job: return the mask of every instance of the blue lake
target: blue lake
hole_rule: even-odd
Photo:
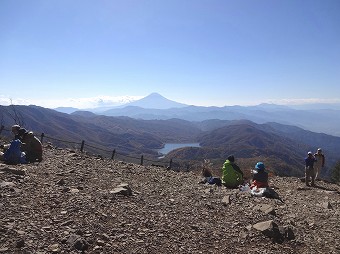
[[[171,151],[179,148],[186,147],[200,147],[199,143],[166,143],[162,149],[159,149],[157,150],[160,154],[165,155]]]

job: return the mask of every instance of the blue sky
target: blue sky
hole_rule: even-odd
[[[179,0],[90,0],[0,0],[0,104],[5,105],[11,100],[14,104],[35,104],[48,107],[69,106],[84,108],[144,97],[153,92],[159,93],[169,99],[188,104],[206,106],[253,105],[265,102],[281,104],[316,102],[340,102],[340,0]]]

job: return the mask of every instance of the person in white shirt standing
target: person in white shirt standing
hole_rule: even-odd
[[[315,172],[316,174],[315,178],[316,180],[322,168],[324,167],[325,163],[325,157],[323,153],[322,154],[322,149],[320,148],[318,148],[316,154],[315,152],[314,156],[316,159],[315,166],[314,164],[315,170]]]

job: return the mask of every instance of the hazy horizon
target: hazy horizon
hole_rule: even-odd
[[[131,96],[111,97],[107,96],[103,97],[83,98],[73,99],[66,99],[59,101],[55,100],[37,101],[15,100],[3,98],[0,97],[0,105],[6,106],[13,105],[34,105],[52,109],[61,108],[74,108],[82,110],[91,109],[95,110],[101,108],[112,108],[116,107],[123,106],[131,102],[135,102],[148,96]],[[311,100],[285,100],[280,103],[267,102],[263,102],[256,104],[243,105],[239,104],[218,106],[216,105],[196,105],[190,104],[193,106],[213,107],[236,106],[255,106],[263,104],[271,104],[281,106],[288,106],[288,107],[305,109],[312,108],[325,108],[321,106],[330,106],[330,109],[340,109],[340,102],[336,101],[324,101],[309,99]],[[172,100],[161,94],[159,94],[167,99]],[[178,101],[174,101],[178,103],[183,103]],[[60,103],[67,102],[64,104]]]

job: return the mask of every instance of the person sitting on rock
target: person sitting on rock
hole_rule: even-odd
[[[253,175],[252,179],[251,188],[257,187],[258,188],[264,188],[268,187],[268,174],[265,170],[265,166],[263,162],[257,162],[253,171]]]
[[[13,139],[7,148],[6,147],[4,152],[0,152],[0,160],[5,162],[7,164],[14,165],[18,164],[22,164],[27,163],[25,153],[21,151],[22,141],[21,143],[20,139],[14,139],[14,141]],[[4,146],[3,145],[0,147],[4,149]]]
[[[233,155],[230,155],[224,163],[222,169],[222,184],[229,188],[236,188],[243,183],[243,173],[239,167],[234,163],[235,159]]]
[[[21,145],[21,151],[25,153],[27,162],[38,162],[42,161],[42,145],[39,139],[34,135],[32,131],[28,131],[24,128],[17,124],[12,126],[11,130],[12,132],[15,136],[13,140],[20,140],[22,144]],[[3,145],[3,149],[6,150],[9,148],[10,144],[5,144],[7,145]]]
[[[19,134],[19,130],[23,128],[19,127],[21,126],[16,124],[11,127],[11,131],[14,135],[14,137],[12,141],[17,140],[23,141],[21,140],[23,139],[21,139]],[[6,144],[2,144],[0,148],[4,150],[5,151],[10,147],[11,143],[12,142]]]
[[[29,132],[24,128],[23,128],[19,125],[16,124],[11,127],[11,131],[14,135],[14,139],[12,140],[14,140],[18,139],[22,141],[22,137],[23,133]]]
[[[39,139],[34,135],[32,131],[26,131],[28,130],[21,128],[18,133],[22,142],[23,142],[22,149],[26,154],[26,158],[28,162],[41,162],[42,160],[42,145]]]

